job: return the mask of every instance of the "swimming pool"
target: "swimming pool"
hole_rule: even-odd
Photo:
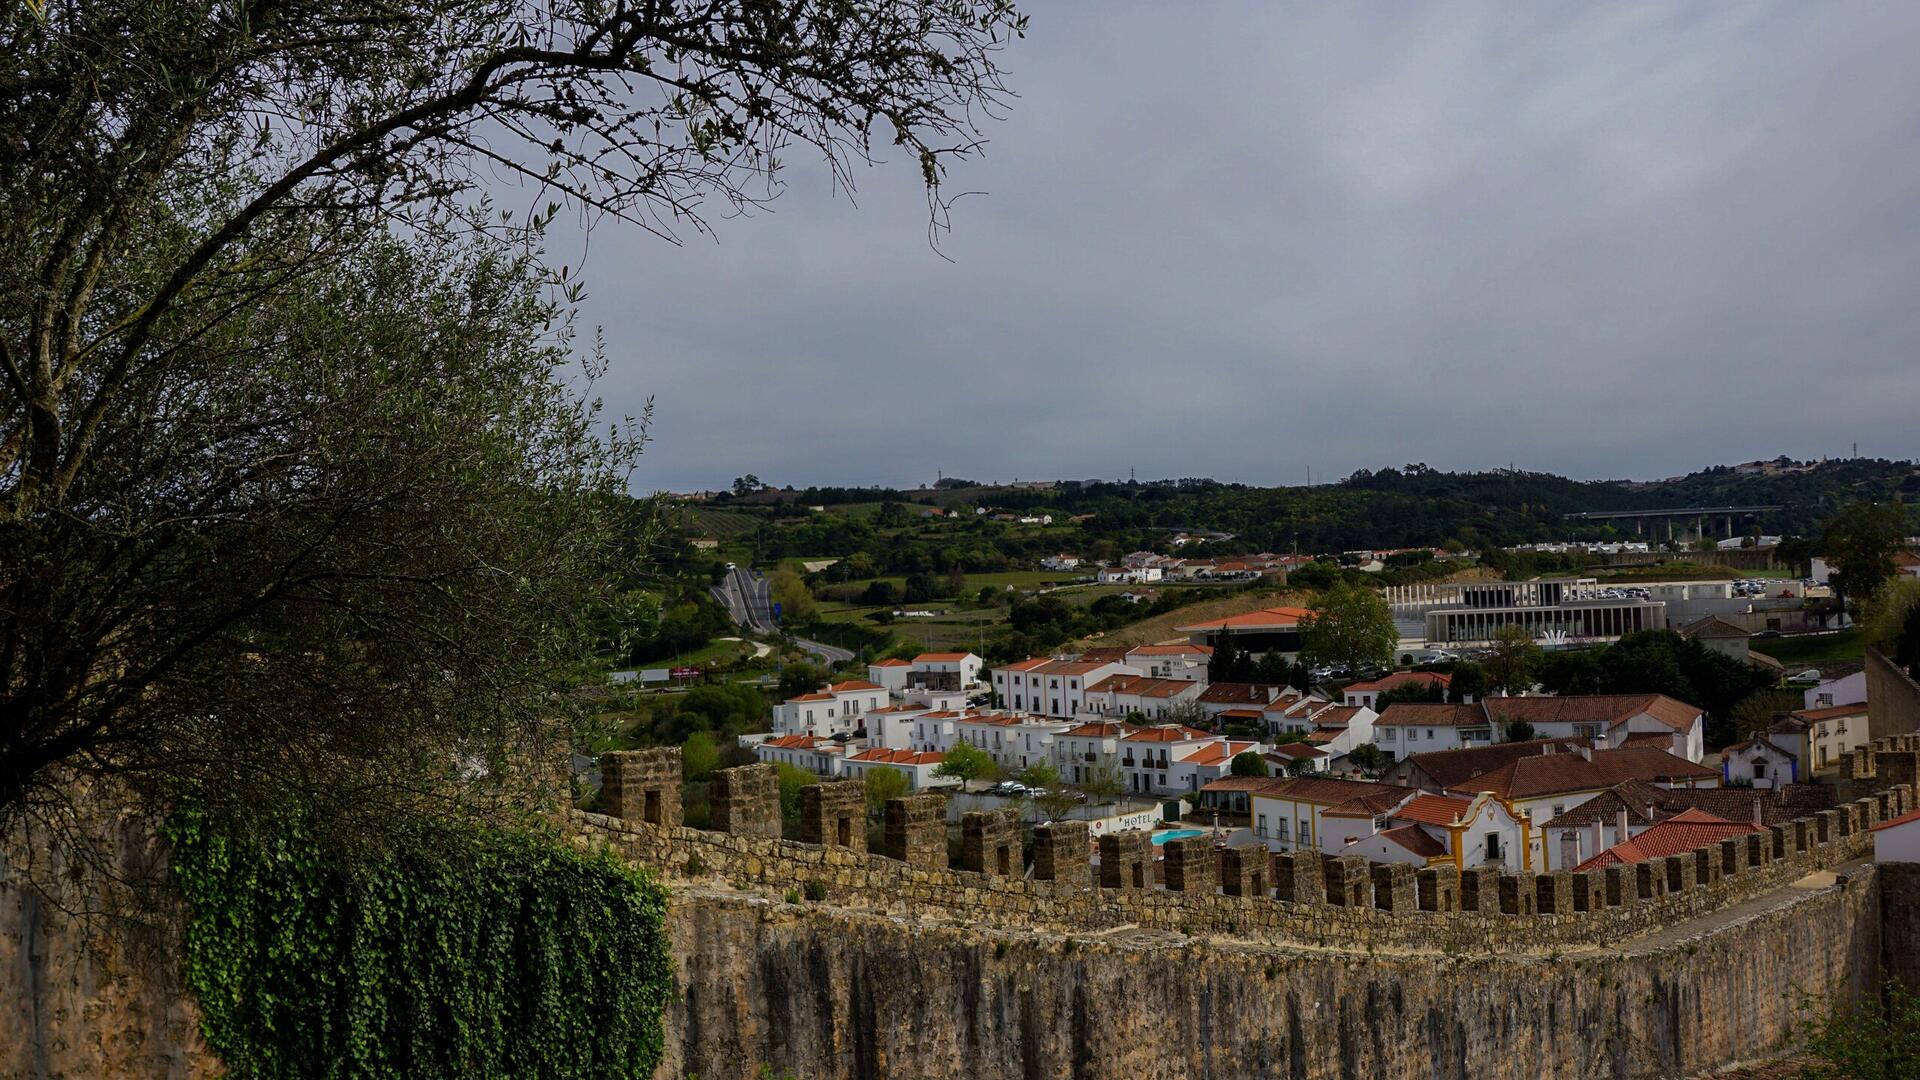
[[[1200,829],[1182,829],[1180,830],[1172,830],[1156,833],[1151,837],[1151,843],[1158,845],[1163,844],[1171,840],[1205,835],[1207,831]]]

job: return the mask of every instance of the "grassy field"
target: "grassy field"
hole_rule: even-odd
[[[724,539],[751,534],[761,520],[753,515],[736,511],[717,510],[700,507],[690,507],[686,510],[688,529],[692,535]]]
[[[965,575],[966,588],[969,593],[976,593],[980,588],[988,586],[999,588],[1011,586],[1017,589],[1032,589],[1045,586],[1071,584],[1078,580],[1079,575],[1072,572],[1034,571],[1005,571],[1001,572],[969,573]],[[905,575],[895,575],[857,581],[850,583],[862,588],[876,580],[888,582],[897,588],[904,589]]]
[[[1862,659],[1864,652],[1864,643],[1858,629],[1848,629],[1829,634],[1799,635],[1776,638],[1757,638],[1752,641],[1752,648],[1778,659],[1791,674],[1804,667],[1825,662]]]
[[[932,618],[897,618],[887,627],[903,640],[929,650],[964,648],[977,651],[982,645],[982,634],[989,636],[1005,623],[1007,609],[1003,607],[975,608],[957,608],[951,602],[936,601],[902,606],[914,610],[925,610],[937,612]],[[825,621],[852,622],[869,627],[879,627],[868,616],[879,611],[896,609],[822,601],[816,604],[815,613]]]
[[[1267,607],[1290,605],[1305,606],[1309,598],[1302,594],[1276,589],[1254,591],[1193,604],[1123,626],[1094,638],[1083,639],[1075,644],[1082,646],[1108,646],[1148,644],[1184,638],[1174,627],[1219,618]]]
[[[716,640],[703,648],[687,652],[671,658],[650,660],[635,666],[643,668],[696,666],[753,656],[753,646],[748,642]]]

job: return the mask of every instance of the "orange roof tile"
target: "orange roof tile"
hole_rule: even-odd
[[[840,693],[874,691],[880,691],[886,688],[868,681],[855,679],[831,684],[827,688],[830,693]]]
[[[972,654],[960,652],[930,653],[918,654],[914,659],[914,663],[953,662],[963,661]]]
[[[1421,793],[1394,811],[1393,817],[1434,825],[1450,825],[1472,807],[1472,800]]]
[[[1450,675],[1434,672],[1398,672],[1373,681],[1356,683],[1345,687],[1345,693],[1383,692],[1411,685],[1427,686],[1431,685],[1450,686],[1451,679]]]
[[[1140,729],[1124,736],[1126,741],[1145,742],[1181,742],[1211,738],[1210,734],[1192,728],[1179,725],[1164,725]]]
[[[940,764],[944,759],[945,754],[934,752],[920,752],[901,749],[869,748],[846,759],[851,762],[880,763],[916,766],[914,765]]]
[[[1576,873],[1615,865],[1639,863],[1650,859],[1687,853],[1696,848],[1730,838],[1763,831],[1761,827],[1750,822],[1731,822],[1697,809],[1689,809],[1657,824],[1631,839],[1600,852],[1575,868]]]
[[[869,667],[884,667],[888,668],[899,667],[910,667],[911,665],[908,661],[895,658],[888,658],[871,663]]]

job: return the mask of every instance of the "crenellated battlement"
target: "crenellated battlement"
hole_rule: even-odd
[[[1216,850],[1205,837],[1181,838],[1164,845],[1159,875],[1146,831],[1101,835],[1097,873],[1085,823],[1058,822],[1035,830],[1031,871],[1023,865],[1018,823],[1005,811],[968,813],[962,820],[962,866],[948,866],[943,797],[917,794],[887,803],[881,852],[867,852],[864,795],[857,782],[831,781],[802,789],[800,842],[778,839],[778,792],[771,765],[750,765],[716,772],[713,789],[727,800],[711,831],[678,823],[679,750],[670,748],[609,754],[602,772],[619,778],[617,814],[574,813],[582,843],[606,843],[671,880],[701,879],[782,894],[802,888],[836,906],[895,915],[1074,933],[1128,926],[1345,949],[1393,948],[1455,952],[1545,952],[1604,945],[1731,906],[1823,870],[1836,870],[1871,853],[1870,826],[1915,808],[1920,766],[1920,735],[1878,739],[1846,762],[1847,784],[1873,790],[1834,808],[1677,855],[1585,872],[1515,873],[1495,868],[1382,864],[1306,851],[1272,854],[1259,845]]]

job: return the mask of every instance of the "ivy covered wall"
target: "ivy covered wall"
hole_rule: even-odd
[[[604,855],[580,852],[551,837],[481,830],[436,834],[349,874],[337,870],[296,823],[265,839],[227,835],[202,813],[183,809],[166,824],[175,877],[188,903],[186,974],[202,1010],[204,1035],[235,1077],[649,1077],[661,1055],[663,1010],[674,990],[664,927],[666,893],[644,873]]]

